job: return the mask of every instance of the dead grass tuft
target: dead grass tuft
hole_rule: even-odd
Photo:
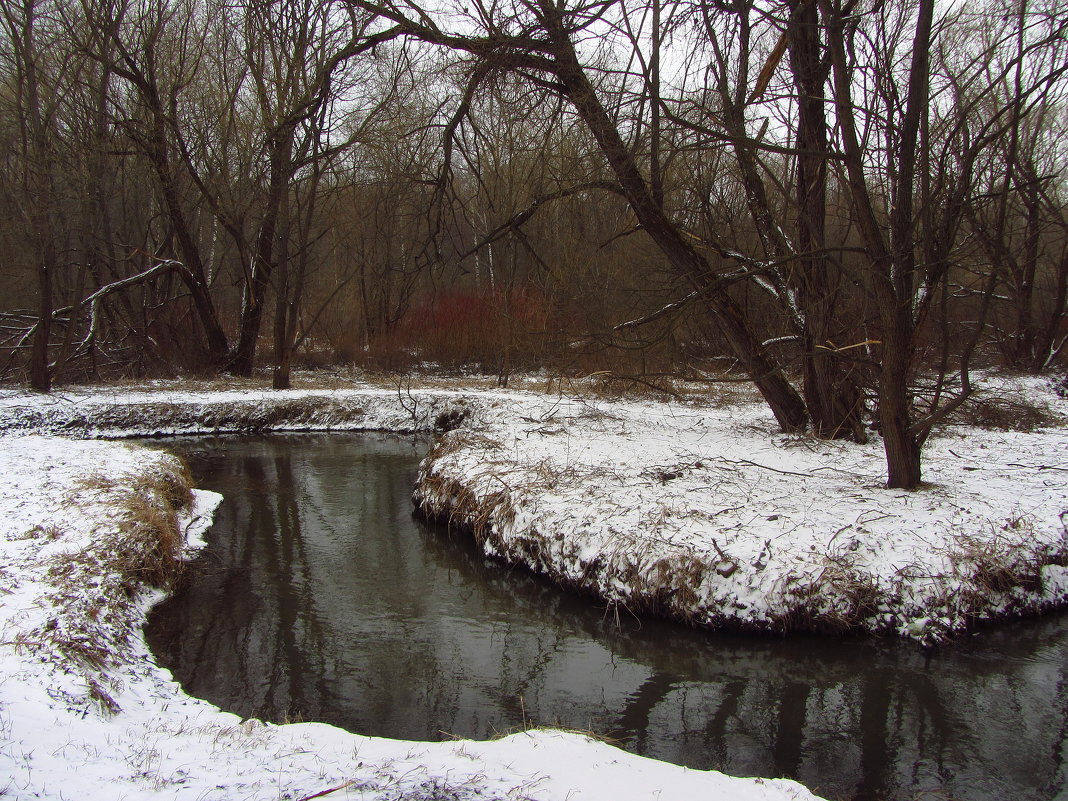
[[[51,523],[44,525],[36,525],[19,535],[11,535],[10,539],[15,541],[22,540],[42,540],[48,542],[58,539],[62,536],[63,532],[57,525]]]
[[[89,679],[87,683],[88,695],[91,700],[95,702],[104,713],[108,715],[114,715],[121,711],[120,707],[113,697],[109,694],[101,683],[93,679]]]
[[[428,463],[435,462],[454,453],[467,449],[477,449],[485,453],[503,450],[504,446],[501,442],[479,433],[468,430],[453,430],[438,438],[429,451],[425,458]]]
[[[142,498],[154,498],[178,512],[189,509],[193,504],[192,478],[186,465],[178,457],[169,456],[161,460],[157,470],[118,477],[95,473],[84,476],[75,481],[71,495],[73,501],[80,493],[116,493],[122,496],[138,496]]]
[[[1033,522],[1025,517],[1019,516],[1008,519],[1003,525],[990,524],[990,534],[986,536],[960,535],[957,541],[957,548],[953,558],[955,568],[980,595],[1009,593],[1018,588],[1028,592],[1040,592],[1043,584],[1042,567],[1050,563],[1049,554],[1032,554],[1030,559],[1017,547],[1021,536],[1026,539],[1033,533]]]
[[[671,613],[674,617],[685,620],[692,617],[701,599],[697,592],[704,580],[709,567],[706,562],[689,552],[681,551],[656,559],[645,569],[638,568],[627,571],[627,583],[636,598],[660,614]]]
[[[70,501],[77,505],[88,496],[106,495],[113,517],[113,524],[105,527],[92,551],[102,568],[113,571],[124,577],[131,591],[143,584],[161,587],[170,587],[182,568],[183,537],[177,516],[193,504],[192,479],[185,465],[177,458],[169,457],[160,461],[155,470],[118,478],[97,474],[84,477],[76,483]]]
[[[824,553],[814,565],[815,570],[806,569],[799,573],[788,573],[778,582],[779,592],[785,608],[775,617],[774,628],[784,633],[795,631],[823,632],[838,635],[865,628],[879,629],[871,623],[883,608],[886,596],[876,577],[856,564],[850,549],[846,547]]]
[[[118,572],[129,580],[132,586],[143,584],[162,587],[170,587],[182,569],[181,555],[183,543],[177,515],[178,511],[172,506],[159,504],[148,496],[138,496],[130,499],[125,511],[125,516],[120,524],[113,563]]]
[[[24,648],[37,651],[43,647],[61,654],[67,663],[71,663],[93,672],[102,671],[113,662],[113,654],[105,637],[99,636],[91,622],[87,620],[86,625],[79,625],[74,615],[67,612],[48,621],[42,629],[26,633],[20,644]]]
[[[415,501],[421,512],[429,517],[444,520],[450,527],[471,533],[481,545],[502,526],[509,524],[514,520],[515,512],[510,493],[506,488],[481,496],[470,487],[454,479],[445,477],[435,472],[429,472],[420,479]]]

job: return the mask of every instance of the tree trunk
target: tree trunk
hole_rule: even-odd
[[[1036,363],[1036,351],[1037,329],[1034,317],[1034,290],[1037,266],[1039,260],[1040,212],[1038,200],[1032,188],[1028,188],[1023,191],[1026,211],[1026,231],[1022,254],[1017,275],[1015,304],[1016,308],[1015,353],[1014,366],[1026,369],[1033,369]]]
[[[828,136],[825,106],[825,87],[829,68],[824,60],[817,4],[804,0],[793,0],[788,39],[791,68],[798,97],[798,110],[796,182],[799,264],[791,282],[797,289],[802,318],[802,386],[812,433],[823,438],[851,438],[859,442],[866,441],[863,417],[863,400],[855,379],[831,341],[839,336],[834,321],[836,301],[825,239]]]
[[[39,266],[38,280],[39,294],[38,321],[32,344],[29,376],[31,389],[38,392],[47,393],[51,391],[51,372],[49,366],[49,343],[51,332],[52,300],[52,269],[47,263]]]
[[[879,393],[879,412],[881,432],[888,471],[887,488],[914,489],[921,483],[921,443],[911,428],[911,418],[909,383],[908,344],[902,337],[888,331],[884,336]]]
[[[277,241],[280,223],[284,229],[283,208],[292,173],[293,151],[296,123],[286,123],[283,127],[274,131],[271,140],[269,181],[264,216],[260,229],[249,281],[244,290],[238,341],[228,366],[230,372],[239,376],[248,376],[252,374],[267,293],[278,256]]]
[[[30,230],[32,246],[36,249],[38,296],[38,318],[31,346],[29,380],[32,390],[45,393],[51,390],[52,375],[49,359],[49,350],[53,309],[53,283],[57,260],[53,213],[57,206],[53,182],[54,154],[51,149],[50,125],[46,110],[47,105],[42,99],[41,71],[38,60],[37,8],[31,0],[24,0],[21,4],[4,5],[3,12],[5,25],[14,58],[16,85],[14,94],[17,104],[22,162],[23,219]]]
[[[290,275],[289,230],[290,226],[289,195],[287,190],[281,199],[279,215],[282,223],[278,226],[277,247],[277,270],[275,316],[273,329],[275,357],[276,364],[273,373],[272,387],[277,390],[289,389],[291,384],[291,362],[292,346],[290,316],[296,316],[296,309],[291,309],[290,302],[291,286]]]
[[[265,266],[257,255],[252,271],[251,281],[246,285],[243,296],[238,340],[227,365],[227,370],[237,376],[248,377],[252,374],[259,335],[262,323],[263,306],[265,302],[271,268],[269,264]]]
[[[1037,335],[1035,360],[1032,370],[1036,374],[1044,370],[1057,355],[1059,346],[1065,345],[1059,338],[1068,336],[1068,331],[1063,330],[1068,306],[1068,242],[1063,247],[1059,261],[1055,269],[1055,283],[1051,305],[1051,311]]]
[[[908,94],[895,158],[900,172],[890,206],[889,243],[881,227],[865,170],[865,160],[855,124],[842,9],[832,9],[830,0],[818,0],[825,21],[834,79],[834,96],[842,141],[846,180],[859,233],[863,238],[870,266],[862,279],[871,300],[878,306],[881,327],[882,351],[879,387],[879,414],[888,471],[888,487],[911,489],[918,487],[921,480],[921,441],[913,429],[910,380],[911,362],[915,347],[915,323],[913,317],[915,282],[915,233],[913,215],[915,161],[920,128],[928,100],[928,63],[934,0],[920,0],[908,80]]]
[[[765,348],[754,336],[746,322],[739,307],[726,293],[710,297],[708,304],[721,330],[735,354],[745,367],[751,379],[770,409],[784,432],[799,432],[804,430],[808,420],[804,401],[784,375],[780,367],[770,359]]]
[[[281,281],[278,289],[279,295],[276,301],[274,328],[275,365],[272,375],[272,388],[278,390],[290,389],[291,385],[291,370],[292,352],[291,341],[287,341],[290,328],[289,319],[288,298],[281,293],[288,288]],[[280,263],[280,272],[287,272],[286,268]]]
[[[784,431],[793,432],[803,430],[808,420],[804,402],[754,333],[741,308],[735,303],[709,265],[683,236],[655,200],[631,152],[624,142],[585,74],[555,6],[543,0],[540,4],[548,20],[547,26],[556,50],[557,76],[564,92],[597,141],[637,219],[673,267],[697,289],[708,292],[707,305],[736,356],[745,368]]]
[[[225,363],[229,349],[227,338],[220,323],[208,286],[202,258],[179,198],[167,153],[166,131],[162,118],[154,124],[153,139],[148,145],[147,149],[160,185],[161,193],[178,246],[182,262],[187,269],[179,274],[190,293],[204,336],[209,362],[216,367]],[[162,111],[154,109],[152,113],[162,115]]]

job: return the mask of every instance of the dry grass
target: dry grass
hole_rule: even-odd
[[[427,455],[428,462],[436,462],[456,452],[469,449],[477,449],[484,453],[490,453],[502,451],[505,445],[499,441],[470,430],[456,430],[438,438],[432,446]]]
[[[655,605],[673,611],[675,616],[691,617],[700,600],[697,590],[701,587],[709,570],[707,561],[687,552],[681,551],[669,556],[656,559],[645,573],[645,577],[639,586],[631,586],[636,590],[655,600]]]
[[[183,535],[179,526],[178,515],[191,507],[193,501],[191,477],[185,465],[175,457],[160,460],[159,467],[151,472],[118,478],[97,474],[84,477],[75,484],[69,501],[76,504],[92,497],[106,496],[113,513],[113,524],[101,533],[100,544],[92,549],[104,568],[123,576],[132,590],[142,584],[164,587],[170,586],[180,571],[182,564]]]
[[[504,489],[482,496],[469,486],[435,472],[429,472],[420,479],[415,499],[420,511],[429,517],[444,520],[450,527],[470,533],[481,544],[491,537],[498,543],[500,527],[513,522],[515,511],[509,491]]]
[[[171,379],[148,381],[137,379],[119,379],[94,383],[94,387],[118,391],[177,392],[205,393],[241,390],[273,390],[273,377],[270,369],[258,370],[250,377],[235,376],[230,374],[200,376],[192,375]],[[295,370],[291,376],[292,390],[338,390],[369,385],[391,386],[387,374],[347,368],[324,370]]]
[[[272,378],[267,372],[249,377],[226,375],[199,376],[193,375],[172,379],[149,381],[139,379],[119,378],[95,383],[91,386],[120,391],[164,391],[205,392],[244,389],[251,390],[272,388]]]
[[[1038,429],[1060,426],[1065,423],[1050,409],[1048,405],[1037,400],[1015,396],[1011,397],[1003,393],[986,393],[977,395],[970,399],[953,415],[952,420],[958,423],[988,430],[1030,432]]]
[[[741,380],[731,374],[691,376],[679,374],[651,375],[627,375],[604,370],[583,375],[553,374],[542,380],[539,388],[546,394],[555,394],[573,397],[588,397],[614,400],[625,399],[673,400],[697,407],[720,407],[759,400],[759,396],[748,380]]]
[[[51,612],[46,622],[19,634],[14,644],[17,649],[31,651],[65,671],[80,675],[86,684],[85,699],[107,714],[118,710],[107,671],[121,661],[141,617],[130,597],[145,585],[170,586],[181,570],[183,541],[178,515],[192,505],[191,480],[184,465],[175,457],[160,457],[149,469],[119,478],[91,474],[76,482],[65,501],[69,509],[97,521],[87,546],[55,553],[42,563],[46,589],[43,598]],[[64,532],[53,527],[35,529],[36,537],[62,540]]]
[[[588,373],[514,373],[509,376],[507,387],[570,397],[675,399],[696,405],[724,405],[750,401],[759,398],[748,382],[728,374],[695,376],[673,375],[627,375],[605,370]],[[461,391],[495,389],[500,387],[497,375],[455,371],[382,370],[345,367],[325,370],[299,370],[292,373],[292,389],[297,390],[337,390],[370,387],[395,390],[400,383],[412,391],[428,389]],[[191,377],[151,383],[124,381],[101,385],[121,390],[208,392],[234,390],[272,390],[272,378],[269,371],[262,371],[251,377],[220,376],[212,377]]]
[[[960,535],[953,556],[954,569],[981,598],[973,598],[967,606],[979,607],[981,600],[984,604],[990,600],[985,595],[1009,593],[1018,588],[1028,592],[1040,592],[1042,587],[1042,568],[1057,558],[1057,554],[1031,554],[1030,559],[1023,555],[1018,545],[1021,538],[1028,539],[1033,530],[1033,521],[1024,516],[1008,518],[1001,526],[990,524],[990,533],[984,536]]]
[[[62,536],[62,530],[53,523],[50,524],[36,525],[19,535],[10,535],[10,539],[14,541],[25,540],[34,540],[53,541]]]

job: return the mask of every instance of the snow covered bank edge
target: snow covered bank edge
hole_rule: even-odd
[[[737,801],[814,801],[815,797],[797,783],[783,780],[734,779],[715,772],[695,771],[631,755],[583,736],[550,731],[523,732],[494,742],[407,743],[359,736],[322,724],[271,725],[239,718],[186,695],[152,659],[140,631],[148,606],[160,593],[146,591],[148,578],[166,583],[170,571],[159,573],[160,555],[185,539],[187,548],[196,546],[219,496],[189,490],[176,459],[160,452],[108,442],[81,442],[54,438],[4,436],[0,446],[0,676],[0,794],[17,798],[60,799],[75,794],[85,801],[120,798],[152,800],[333,797],[383,801],[427,799],[536,801],[699,797]]]
[[[872,448],[838,443],[800,446],[762,432],[755,437],[715,412],[674,413],[666,423],[651,408],[604,407],[544,420],[516,415],[509,426],[496,421],[481,430],[460,429],[441,437],[422,465],[413,499],[423,513],[467,532],[491,555],[521,564],[608,603],[705,627],[787,633],[791,631],[891,633],[932,645],[987,621],[1034,615],[1068,606],[1068,500],[1063,486],[1036,473],[1010,475],[980,449],[1001,439],[1011,464],[1011,446],[1034,449],[1026,457],[1068,458],[1068,435],[1062,430],[1026,435],[949,436],[931,446],[928,470],[938,485],[913,493],[892,493],[874,483],[872,471],[880,468]],[[969,459],[965,472],[944,455]],[[759,492],[774,472],[774,489]],[[807,492],[814,496],[795,504]]]

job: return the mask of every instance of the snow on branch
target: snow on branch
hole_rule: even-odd
[[[169,259],[164,260],[152,267],[138,274],[104,285],[82,300],[81,305],[89,304],[89,325],[86,333],[75,352],[75,357],[87,354],[96,336],[100,303],[104,298],[113,293],[148,280],[158,275],[174,270],[185,271],[187,267],[179,261]]]
[[[701,294],[701,290],[695,290],[680,299],[672,302],[651,313],[638,318],[615,325],[611,330],[618,331],[641,326],[672,312],[682,308]]]

